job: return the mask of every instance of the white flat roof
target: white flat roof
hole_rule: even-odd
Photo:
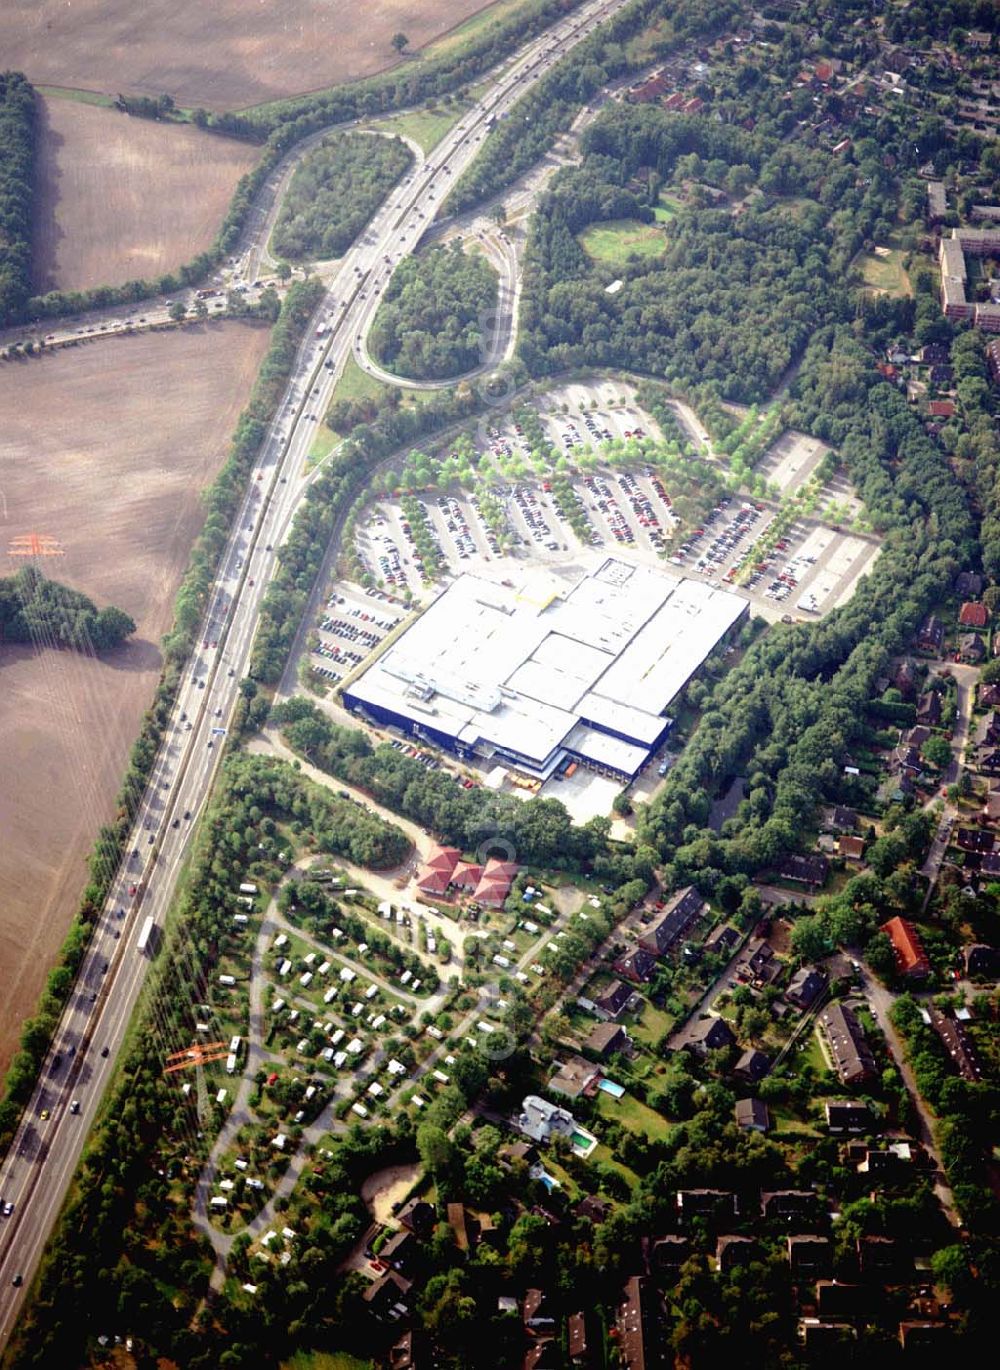
[[[520,586],[501,585],[470,572],[447,587],[422,615],[350,688],[350,701],[384,709],[488,753],[490,746],[502,749],[543,770],[583,717],[619,732],[649,750],[664,728],[664,712],[726,631],[746,612],[746,601],[734,593],[610,557],[569,577],[528,573]]]
[[[634,745],[595,731],[579,723],[566,739],[566,748],[599,765],[606,766],[613,770],[631,775],[641,768],[648,758],[648,749]]]

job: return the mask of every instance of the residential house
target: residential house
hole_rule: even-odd
[[[777,868],[778,877],[787,881],[804,884],[814,888],[820,888],[825,882],[829,873],[829,863],[825,857],[815,854],[804,855],[798,854],[789,854],[784,857]]]
[[[611,1022],[598,1024],[593,1028],[585,1041],[584,1046],[604,1060],[619,1052],[628,1053],[631,1045],[626,1028]]]
[[[830,825],[842,831],[854,831],[858,824],[858,816],[855,810],[837,805],[832,811],[830,818]]]
[[[584,1310],[569,1315],[567,1322],[567,1348],[569,1359],[574,1366],[585,1366],[591,1364],[591,1358],[587,1332],[587,1320]]]
[[[420,1241],[412,1231],[405,1228],[392,1234],[379,1250],[378,1256],[381,1261],[404,1274],[420,1257]]]
[[[485,863],[480,880],[475,889],[474,896],[475,901],[487,907],[502,908],[506,901],[512,884],[519,868],[517,862],[502,860],[491,857]]]
[[[984,944],[973,944],[965,949],[964,955],[966,975],[970,977],[989,979],[995,979],[1000,978],[1000,949]]]
[[[856,1248],[859,1272],[863,1278],[872,1279],[885,1284],[898,1282],[912,1276],[914,1267],[912,1257],[899,1240],[879,1235],[861,1236],[856,1240]]]
[[[456,848],[443,847],[435,844],[430,847],[427,858],[418,870],[416,878],[417,887],[423,893],[435,897],[440,897],[446,893],[456,866],[461,859],[461,852]]]
[[[734,1108],[734,1116],[738,1127],[744,1131],[756,1131],[763,1134],[769,1130],[770,1122],[767,1106],[760,1100],[756,1098],[746,1098],[737,1101]]]
[[[977,573],[964,570],[957,575],[954,584],[954,592],[963,598],[977,598],[982,592],[984,581],[982,576]]]
[[[859,1174],[869,1177],[870,1182],[888,1186],[901,1180],[911,1159],[910,1146],[906,1143],[894,1143],[885,1147],[868,1147],[863,1157],[856,1167]]]
[[[827,1127],[831,1134],[862,1133],[869,1131],[873,1123],[873,1118],[866,1104],[848,1100],[828,1100],[824,1105]]]
[[[761,1191],[761,1212],[764,1217],[771,1220],[800,1223],[806,1220],[811,1221],[817,1216],[819,1209],[818,1195],[812,1190],[789,1190]]]
[[[931,966],[916,930],[908,920],[897,916],[890,919],[882,925],[880,930],[887,934],[892,944],[898,974],[909,979],[925,979],[930,972]]]
[[[422,1240],[428,1238],[432,1233],[437,1220],[436,1210],[432,1204],[420,1199],[411,1199],[400,1210],[396,1216],[399,1223]]]
[[[876,1064],[861,1027],[852,1010],[839,1001],[833,1001],[825,1006],[819,1016],[819,1023],[828,1044],[839,1078],[843,1084],[860,1084],[876,1075]]]
[[[642,84],[629,92],[628,98],[630,102],[642,104],[649,103],[658,103],[666,95],[670,88],[670,84],[664,74],[661,72],[654,75]]]
[[[948,213],[945,185],[942,181],[933,180],[928,182],[927,187],[928,212],[927,216],[929,221],[933,225],[941,222]]]
[[[593,999],[595,1011],[601,1016],[607,1019],[617,1019],[626,1008],[632,998],[634,991],[632,987],[617,979],[611,982],[604,990]]]
[[[599,1076],[599,1069],[579,1055],[572,1055],[559,1064],[555,1074],[549,1079],[548,1086],[549,1090],[571,1098],[577,1098],[587,1090]],[[613,1025],[602,1024],[603,1027],[613,1026],[615,1031],[622,1031]]]
[[[894,774],[912,779],[922,774],[923,766],[920,754],[914,747],[900,744],[894,751],[889,761],[889,769]]]
[[[1000,819],[1000,787],[990,788],[986,796],[982,811],[982,818],[984,822],[994,822]]]
[[[500,1162],[509,1168],[518,1161],[530,1166],[537,1160],[537,1150],[530,1142],[518,1141],[513,1143],[506,1144],[498,1148],[497,1157]]]
[[[714,930],[704,945],[704,951],[709,954],[717,954],[727,957],[731,955],[739,944],[741,935],[738,930],[728,925],[722,925]]]
[[[716,1264],[720,1273],[728,1273],[738,1266],[744,1265],[755,1259],[758,1253],[756,1240],[743,1236],[730,1234],[718,1237],[716,1245]]]
[[[922,1358],[929,1353],[939,1356],[952,1336],[952,1327],[944,1321],[918,1320],[901,1320],[899,1324],[899,1340],[904,1352],[904,1357],[913,1356]]]
[[[677,1190],[676,1201],[679,1218],[683,1221],[699,1218],[708,1221],[733,1221],[739,1217],[739,1209],[736,1195],[729,1191],[707,1188]]]
[[[688,886],[674,894],[658,918],[639,938],[639,946],[656,958],[665,955],[702,913],[706,906],[704,898],[694,886]]]
[[[652,1348],[658,1340],[656,1333],[656,1300],[648,1286],[648,1277],[633,1275],[625,1285],[624,1296],[618,1307],[616,1319],[619,1359],[623,1370],[645,1370],[655,1362]]]
[[[520,1364],[520,1370],[559,1370],[562,1363],[557,1343],[554,1338],[550,1337],[535,1343],[526,1350]]]
[[[838,840],[838,854],[845,859],[859,862],[863,860],[866,844],[865,838],[849,834],[842,834]]]
[[[834,1317],[851,1318],[869,1309],[872,1304],[872,1291],[865,1287],[833,1280],[818,1280],[816,1284],[815,1301],[820,1316],[825,1318]]]
[[[456,1245],[461,1252],[466,1253],[471,1249],[464,1205],[460,1202],[449,1202],[446,1211],[448,1224],[451,1229]]]
[[[984,735],[984,740],[989,744],[994,745],[1000,742],[1000,711],[995,710],[987,717]]]
[[[590,1222],[596,1225],[604,1222],[612,1210],[611,1203],[594,1195],[587,1195],[575,1205],[573,1212],[575,1216]]]
[[[983,1079],[982,1071],[975,1047],[964,1026],[963,1022],[932,1007],[929,1011],[932,1028],[940,1038],[948,1053],[953,1065],[961,1077],[968,1082],[977,1083]]]
[[[977,693],[977,703],[980,708],[997,709],[1000,705],[1000,683],[979,683]]]
[[[800,1280],[810,1280],[830,1271],[832,1267],[832,1245],[829,1239],[821,1236],[801,1234],[787,1237],[787,1254],[793,1279]]]
[[[940,724],[942,716],[942,706],[940,693],[935,690],[929,690],[919,697],[916,707],[916,717],[919,723],[934,728]]]
[[[934,735],[931,728],[922,724],[919,724],[902,732],[900,741],[908,747],[919,749]]]
[[[798,1334],[809,1356],[819,1356],[825,1361],[840,1357],[852,1341],[857,1341],[857,1330],[851,1323],[842,1321],[826,1321],[813,1317],[805,1317],[800,1319],[797,1326]]]
[[[930,368],[929,377],[930,383],[936,386],[943,386],[950,387],[954,379],[954,373],[953,368],[949,365],[939,365]]]
[[[413,1283],[392,1268],[379,1275],[364,1292],[362,1299],[376,1318],[382,1321],[395,1321],[409,1312],[408,1296]]]
[[[738,1077],[751,1083],[757,1083],[769,1073],[771,1063],[769,1057],[759,1049],[749,1048],[741,1055],[734,1068],[734,1072]]]
[[[652,976],[656,963],[656,958],[640,946],[636,946],[625,953],[614,962],[614,970],[618,976],[635,984],[648,982]]]
[[[776,978],[781,971],[782,963],[776,956],[773,949],[765,939],[759,939],[748,945],[746,960],[739,963],[737,974],[740,979],[747,979],[752,983],[759,986],[767,985]]]
[[[927,408],[928,415],[932,418],[946,420],[954,416],[956,411],[956,406],[954,402],[950,400],[937,400],[935,401],[930,401]]]
[[[976,664],[984,660],[986,656],[986,646],[984,640],[978,633],[974,632],[960,635],[958,642],[958,652],[963,663]]]
[[[986,349],[988,365],[992,378],[996,383],[1000,383],[1000,339],[989,342]]]
[[[536,1338],[555,1336],[557,1329],[556,1319],[548,1305],[546,1292],[539,1288],[529,1288],[525,1294],[522,1306],[522,1322],[526,1332],[530,1336]]]
[[[954,839],[957,846],[964,851],[983,855],[992,851],[994,846],[994,833],[977,828],[957,828],[955,832]]]
[[[692,1031],[685,1045],[696,1054],[704,1057],[711,1051],[723,1049],[735,1045],[736,1039],[727,1022],[722,1017],[709,1017],[699,1021]]]
[[[923,622],[918,630],[916,638],[916,646],[919,651],[933,655],[939,654],[944,642],[944,626],[935,615],[931,615]]]
[[[650,1273],[661,1272],[677,1272],[691,1255],[691,1243],[686,1236],[675,1234],[667,1234],[655,1237],[641,1239],[645,1257],[646,1266]]]
[[[941,343],[933,343],[922,346],[919,355],[920,362],[925,365],[944,364],[948,362],[950,354],[949,347]]]
[[[829,983],[829,979],[826,973],[813,966],[804,966],[794,974],[785,992],[785,999],[803,1011],[808,1010],[826,989]]]
[[[538,1096],[530,1095],[523,1099],[521,1112],[516,1119],[516,1125],[520,1131],[538,1143],[546,1143],[555,1135],[570,1137],[576,1127],[576,1121],[571,1113]]]

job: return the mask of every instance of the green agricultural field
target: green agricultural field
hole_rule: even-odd
[[[373,1370],[372,1362],[359,1360],[345,1352],[330,1353],[317,1351],[311,1352],[301,1351],[282,1363],[281,1370]]]
[[[904,254],[899,249],[889,249],[888,255],[861,254],[855,261],[855,265],[860,271],[866,287],[873,292],[898,298],[911,296],[912,289],[907,275],[902,264]]]
[[[579,235],[579,241],[589,256],[595,261],[614,266],[624,266],[633,255],[649,260],[659,256],[666,250],[667,242],[662,230],[657,225],[641,223],[637,220],[625,219],[609,221],[591,226]]]

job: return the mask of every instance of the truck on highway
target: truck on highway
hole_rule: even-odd
[[[315,335],[318,339],[324,337],[328,330],[328,324],[325,322],[321,322],[316,329]]]
[[[152,916],[147,916],[143,924],[136,944],[136,948],[139,954],[152,956],[155,951],[155,945],[157,933],[157,926]]]

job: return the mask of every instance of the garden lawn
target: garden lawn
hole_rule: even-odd
[[[599,1113],[609,1120],[616,1121],[633,1133],[643,1133],[648,1139],[660,1141],[665,1138],[672,1125],[669,1120],[628,1093],[617,1100],[604,1091],[598,1091],[596,1097]]]

